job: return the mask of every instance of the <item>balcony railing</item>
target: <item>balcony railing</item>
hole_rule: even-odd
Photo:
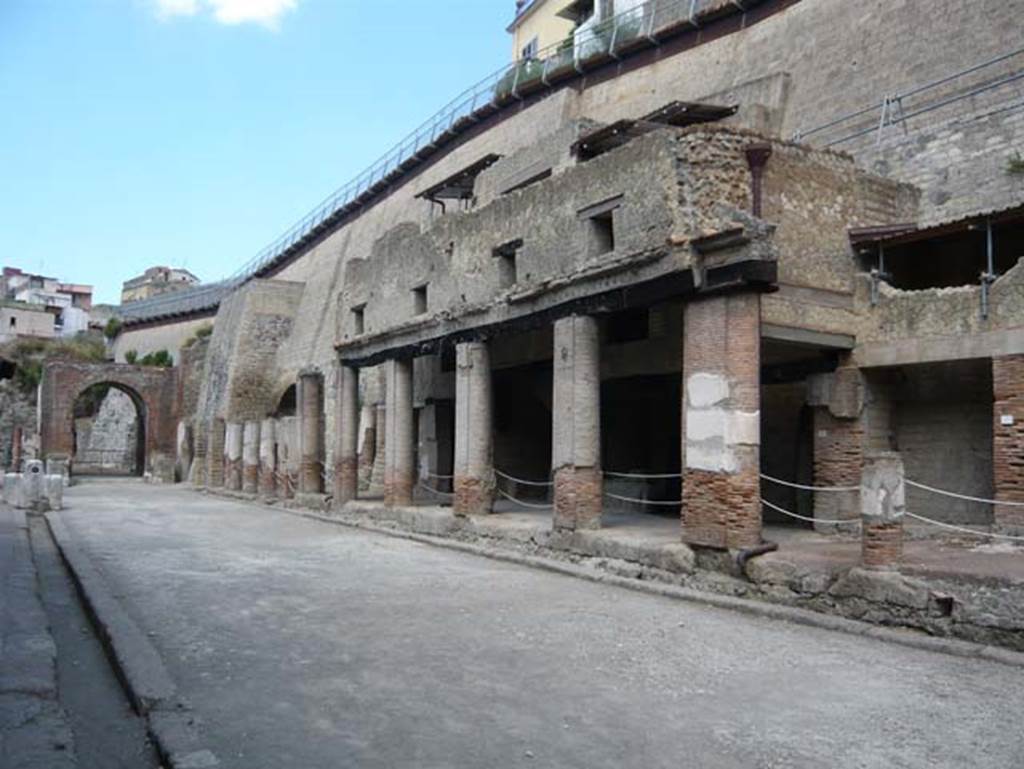
[[[256,254],[225,282],[236,287],[258,274],[310,235],[320,232],[345,212],[355,209],[386,187],[388,183],[435,150],[442,137],[450,136],[498,108],[525,95],[548,89],[560,81],[583,72],[635,48],[656,45],[669,34],[689,27],[698,28],[710,10],[726,7],[753,7],[759,0],[650,0],[615,16],[579,30],[562,42],[539,51],[536,58],[521,60],[492,73],[458,95],[352,180],[331,194],[283,234]]]

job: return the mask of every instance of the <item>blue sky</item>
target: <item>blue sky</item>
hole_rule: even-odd
[[[96,286],[96,301],[117,302],[122,281],[157,263],[186,267],[207,281],[228,275],[333,190],[351,178],[461,90],[508,61],[511,47],[505,28],[514,11],[513,0],[0,0],[0,263]]]

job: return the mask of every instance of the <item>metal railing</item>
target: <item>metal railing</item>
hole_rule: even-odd
[[[433,149],[441,137],[473,123],[497,107],[522,98],[523,93],[546,89],[574,73],[580,73],[629,49],[658,44],[658,37],[682,25],[699,26],[702,13],[721,5],[720,0],[649,0],[615,16],[572,34],[562,42],[541,50],[536,57],[515,62],[494,72],[463,91],[352,180],[326,197],[304,217],[243,265],[224,282],[234,288],[263,270],[290,249],[348,207],[357,206],[376,191],[386,188],[388,182]],[[738,9],[754,5],[761,0],[732,1]]]
[[[886,128],[900,124],[905,127],[908,120],[964,100],[972,98],[1024,79],[1024,68],[997,76],[997,66],[1018,59],[1014,64],[1024,67],[1024,46],[998,56],[902,92],[883,95],[880,100],[868,106],[842,115],[809,129],[796,131],[792,136],[793,141],[804,142],[810,137],[828,132],[821,142],[821,146],[832,147],[876,132],[876,145],[881,143]],[[993,79],[973,85],[963,82],[974,74],[991,75]],[[960,91],[944,96],[936,91],[944,86],[959,85],[963,86]],[[840,132],[840,137],[831,138],[832,132]],[[915,100],[919,101],[917,105],[911,104]]]

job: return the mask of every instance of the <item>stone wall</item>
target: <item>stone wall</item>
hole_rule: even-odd
[[[76,470],[89,472],[93,470],[135,472],[139,414],[130,396],[116,388],[109,388],[94,416],[78,418],[75,422],[76,438],[74,461]]]
[[[163,350],[169,352],[176,363],[181,361],[181,346],[194,336],[196,331],[214,324],[215,316],[192,318],[156,324],[144,324],[137,326],[126,326],[113,342],[111,350],[117,362],[125,362],[125,354],[131,350],[135,350],[140,358],[147,354]]]
[[[1,380],[0,385],[0,467],[6,469],[11,467],[14,427],[21,427],[23,431],[23,441],[27,440],[31,442],[36,431],[37,419],[36,400],[34,396],[26,394],[17,388],[12,380]]]

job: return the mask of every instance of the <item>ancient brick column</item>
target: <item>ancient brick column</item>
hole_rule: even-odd
[[[454,512],[458,515],[488,514],[492,509],[495,485],[493,461],[492,408],[492,390],[489,348],[485,342],[469,342],[456,345],[456,382],[454,472]]]
[[[244,423],[242,461],[242,490],[247,493],[254,494],[258,491],[260,440],[261,426],[260,421],[251,420]]]
[[[207,452],[207,486],[215,488],[224,486],[224,457],[226,425],[224,419],[216,418],[211,422]]]
[[[904,470],[901,456],[894,452],[881,452],[866,455],[862,471],[860,492],[862,523],[862,563],[867,568],[887,569],[896,567],[902,555],[905,502]]]
[[[761,512],[759,466],[760,418],[760,295],[752,293],[702,298],[686,303],[684,313],[684,335],[682,429],[683,486],[682,528],[684,542],[719,548],[743,548],[761,543]]]
[[[226,426],[224,455],[225,459],[225,488],[234,491],[240,491],[242,487],[242,461],[244,438],[244,424],[240,422],[228,422]]]
[[[387,391],[384,492],[386,506],[399,506],[411,504],[415,467],[415,448],[413,444],[413,422],[414,414],[413,403],[412,360],[389,360],[387,364]]]
[[[207,473],[209,432],[201,425],[193,428],[193,437],[194,441],[192,471],[192,482],[195,487],[205,487],[207,480]]]
[[[571,316],[556,321],[554,328],[552,468],[554,479],[554,527],[564,529],[593,529],[601,526],[603,487],[601,463],[600,418],[600,344],[598,324],[595,318],[587,316]]]
[[[994,523],[997,528],[1016,532],[1024,530],[1024,505],[1024,354],[992,358],[993,390],[993,484],[995,500],[1018,503],[1018,505],[994,505]]]
[[[318,494],[323,492],[324,486],[322,474],[323,470],[323,378],[319,372],[304,372],[299,376],[298,397],[298,405],[300,420],[300,464],[299,491],[308,494]]]
[[[376,414],[377,410],[373,404],[364,404],[361,409],[360,420],[360,443],[358,455],[359,490],[366,491],[370,488],[376,454],[377,430]]]
[[[357,497],[359,465],[358,467],[359,409],[359,374],[358,369],[343,365],[339,369],[337,403],[337,445],[335,456],[334,503],[338,506]]]
[[[263,419],[260,429],[258,487],[260,496],[267,500],[275,497],[277,492],[276,432],[277,422],[273,418]]]

